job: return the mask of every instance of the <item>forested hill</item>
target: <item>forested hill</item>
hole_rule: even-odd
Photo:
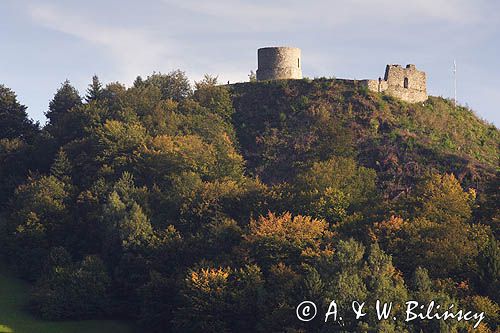
[[[0,84],[0,256],[20,277],[34,284],[27,308],[42,319],[126,318],[134,320],[148,332],[329,332],[340,328],[333,322],[324,323],[324,312],[311,322],[298,321],[295,308],[304,300],[315,300],[319,308],[334,299],[345,310],[355,299],[374,308],[375,301],[394,302],[395,320],[380,321],[372,314],[357,320],[351,312],[343,315],[342,330],[353,332],[467,332],[475,323],[460,321],[404,321],[404,303],[413,299],[426,304],[437,300],[443,309],[449,306],[485,314],[479,332],[494,332],[500,323],[500,229],[498,165],[499,130],[477,118],[471,110],[434,96],[422,104],[409,104],[365,90],[355,81],[316,79],[218,85],[216,78],[207,76],[193,87],[183,71],[137,78],[130,88],[115,82],[103,86],[96,75],[83,95],[66,80],[48,103],[44,127],[28,119],[26,108],[12,90]]]
[[[276,182],[288,179],[301,170],[332,155],[353,156],[363,165],[375,169],[388,197],[410,189],[416,180],[431,170],[454,173],[465,186],[483,189],[483,181],[492,178],[498,165],[500,136],[497,127],[480,119],[468,107],[454,106],[452,101],[437,97],[431,97],[425,103],[409,104],[386,95],[370,92],[358,82],[349,80],[316,79],[260,82],[236,84],[231,87],[235,110],[234,123],[243,155],[251,172],[267,181]]]

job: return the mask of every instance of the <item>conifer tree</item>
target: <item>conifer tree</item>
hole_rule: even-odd
[[[74,107],[81,104],[81,98],[77,90],[71,85],[69,80],[66,80],[62,85],[57,91],[52,100],[49,104],[49,110],[46,114],[50,124],[57,127],[58,122],[61,120],[62,116]]]
[[[88,102],[96,100],[99,100],[103,95],[103,91],[104,93],[103,87],[97,75],[92,76],[92,83],[88,85],[87,93],[84,99]]]
[[[38,128],[38,124],[33,123],[28,117],[26,110],[26,106],[20,104],[17,100],[16,94],[10,89],[0,84],[0,139],[27,138],[31,138],[36,132]]]
[[[72,167],[70,162],[64,150],[60,149],[50,169],[51,174],[58,179],[64,181],[70,177],[71,173],[71,169]]]

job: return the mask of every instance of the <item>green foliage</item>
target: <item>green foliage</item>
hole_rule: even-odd
[[[0,288],[2,297],[0,299],[0,330],[6,332],[25,332],[48,333],[61,332],[84,333],[107,333],[112,332],[131,333],[136,331],[132,324],[124,321],[102,320],[78,320],[50,321],[41,319],[40,316],[36,316],[25,309],[28,303],[33,289],[31,285],[20,279],[15,277],[3,264],[0,267]]]
[[[213,113],[218,115],[225,120],[230,121],[234,111],[231,96],[228,89],[222,86],[217,86],[217,77],[213,77],[206,74],[203,80],[195,83],[195,91],[193,97],[199,104],[209,109]]]
[[[485,320],[494,331],[500,326],[500,306],[496,303],[487,297],[479,296],[474,296],[466,300],[468,307],[477,313],[484,312]]]
[[[247,332],[254,331],[256,323],[262,317],[264,279],[260,270],[257,266],[253,265],[239,269],[223,268],[202,268],[190,270],[185,278],[181,292],[182,300],[181,306],[174,316],[173,320],[177,329],[188,332],[227,332],[240,331]]]
[[[69,187],[54,176],[45,176],[38,178],[30,178],[27,183],[18,187],[13,200],[14,210],[8,224],[7,229],[9,233],[8,244],[9,260],[29,279],[37,278],[41,270],[42,262],[49,248],[53,246],[63,245],[65,241],[69,215],[67,204],[69,197]],[[31,244],[27,248],[26,244]]]
[[[8,139],[0,139],[0,206],[2,206],[11,198],[15,188],[25,181],[28,173],[28,170],[32,164],[32,147],[24,141],[20,139]]]
[[[154,241],[154,233],[149,219],[141,206],[137,201],[141,201],[140,195],[143,189],[136,188],[131,175],[124,173],[121,179],[115,184],[114,189],[108,196],[103,208],[103,214],[102,218],[105,236],[104,245],[110,251],[109,255],[112,255],[114,250],[120,249],[125,250],[141,250],[151,246]]]
[[[430,178],[421,184],[416,190],[414,196],[415,200],[414,204],[416,209],[415,216],[422,217],[440,223],[465,222],[470,220],[472,212],[472,208],[476,195],[475,190],[471,189],[467,192],[463,190],[460,184],[453,174],[446,175],[432,174]]]
[[[26,111],[26,107],[18,102],[15,93],[10,89],[0,84],[0,139],[14,139],[16,138],[24,140],[31,140],[38,130],[38,124],[33,123],[33,121],[29,119]]]
[[[26,107],[18,102],[15,93],[8,88],[0,84],[0,207],[4,205],[11,196],[15,188],[25,180],[29,169],[36,170],[36,161],[34,161],[33,146],[39,133],[38,124],[29,119],[26,111]]]
[[[70,180],[72,169],[71,163],[63,149],[60,149],[50,169],[50,173],[59,180],[68,182]]]
[[[39,280],[32,295],[31,304],[32,308],[44,318],[49,319],[57,319],[74,318],[79,319],[90,318],[94,318],[104,313],[109,305],[108,295],[107,294],[110,281],[102,261],[98,257],[88,256],[83,259],[81,263],[76,264],[56,265]]]
[[[141,287],[140,291],[142,303],[140,317],[140,323],[149,329],[153,332],[164,332],[170,329],[173,316],[174,305],[176,294],[176,287],[175,283],[157,272],[152,272],[149,281]]]
[[[68,80],[66,80],[57,91],[53,98],[49,104],[49,109],[46,114],[49,122],[48,130],[53,136],[66,139],[65,119],[70,110],[82,104],[81,98],[77,90],[72,86]]]
[[[249,82],[257,82],[256,73],[252,70],[251,69],[249,76],[248,74],[249,80]]]
[[[298,193],[296,207],[301,211],[311,215],[326,219],[332,222],[338,222],[345,218],[348,212],[357,211],[361,210],[367,203],[374,199],[376,188],[375,184],[376,174],[373,170],[357,165],[356,161],[351,158],[344,158],[332,158],[326,161],[318,162],[314,163],[310,169],[299,175],[294,183],[295,184],[294,193]]]
[[[176,101],[180,101],[190,96],[192,92],[191,87],[189,80],[184,72],[179,70],[174,70],[167,74],[156,73],[151,75],[147,79],[142,82],[142,84],[147,85],[151,85],[160,89],[161,93],[162,99],[172,99]]]
[[[445,175],[433,174],[419,185],[406,204],[410,211],[411,220],[407,221],[393,216],[387,221],[375,224],[375,233],[387,250],[394,254],[399,265],[405,272],[412,272],[418,265],[427,268],[433,276],[445,277],[451,274],[467,276],[475,266],[474,261],[479,253],[484,247],[484,239],[488,239],[489,229],[483,225],[470,225],[471,213],[475,198],[475,190],[464,191],[459,183],[453,175]],[[412,257],[411,261],[406,259]]]
[[[102,98],[104,94],[104,92],[102,84],[101,84],[97,75],[92,76],[92,82],[89,86],[87,90],[87,95],[86,93],[85,100],[88,102],[95,100],[98,100]]]
[[[483,290],[487,292],[495,301],[500,303],[500,296],[498,292],[500,288],[500,244],[496,239],[492,237],[485,248],[480,254],[478,258],[478,272],[479,282]]]
[[[69,82],[65,82],[52,99],[47,115],[49,122],[41,131],[31,122],[12,91],[0,85],[0,230],[1,252],[26,279],[36,280],[31,310],[47,318],[94,318],[113,316],[137,319],[145,328],[154,332],[180,331],[185,332],[327,332],[338,329],[319,317],[308,324],[296,321],[295,308],[302,300],[312,299],[324,310],[333,298],[344,309],[355,299],[372,307],[377,299],[395,304],[396,321],[378,321],[373,312],[358,321],[350,314],[344,315],[344,331],[419,332],[455,332],[470,329],[468,323],[403,322],[402,304],[410,298],[426,303],[433,299],[445,306],[453,303],[487,313],[492,318],[480,328],[484,333],[495,328],[498,309],[498,177],[494,178],[498,159],[498,129],[477,119],[467,108],[454,108],[444,99],[431,98],[423,105],[406,103],[364,90],[356,81],[327,79],[274,81],[217,86],[217,78],[207,75],[192,88],[183,71],[138,78],[129,89],[117,82],[103,86],[95,75],[83,101]]]

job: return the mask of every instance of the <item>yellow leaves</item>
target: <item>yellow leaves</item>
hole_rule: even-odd
[[[467,193],[468,193],[469,199],[472,202],[470,203],[474,203],[476,199],[477,195],[477,191],[473,188],[470,188]]]
[[[201,291],[205,293],[215,293],[219,294],[224,290],[226,286],[231,272],[231,268],[203,268],[191,271],[187,277],[186,282],[190,288],[196,289]]]
[[[392,239],[395,238],[396,233],[404,227],[405,221],[401,217],[395,216],[391,216],[389,220],[385,221],[379,222],[374,223],[374,229],[369,232],[371,232],[370,236],[371,236],[373,240],[378,240],[380,237]]]
[[[486,320],[486,324],[497,323],[500,321],[500,306],[495,302],[489,298],[484,296],[480,296],[476,295],[471,297],[467,299],[468,307],[475,312],[479,313],[480,312],[484,312]]]
[[[243,157],[237,152],[232,141],[230,137],[227,133],[223,132],[221,136],[221,141],[224,147],[218,147],[220,148],[224,148],[221,152],[225,154],[227,159],[231,161],[235,164],[237,165],[241,165],[245,162],[244,161]]]
[[[473,328],[472,326],[468,327],[468,328],[467,332],[474,333],[493,333],[493,332],[486,324],[482,323],[481,323],[476,327],[478,328]],[[496,332],[498,332],[497,330]]]
[[[12,153],[16,151],[20,150],[26,147],[26,143],[20,139],[18,138],[9,139],[5,138],[1,138],[3,139],[0,139],[0,153],[6,153],[4,154]]]
[[[282,215],[278,216],[270,212],[266,217],[262,216],[250,222],[250,233],[246,238],[250,241],[260,238],[271,238],[296,243],[302,244],[306,243],[310,244],[315,242],[327,233],[328,223],[323,220],[314,219],[308,216],[304,216],[298,215],[294,217],[289,212]]]
[[[111,139],[115,138],[124,140],[128,142],[135,141],[134,139],[143,139],[146,135],[146,129],[139,123],[125,123],[120,121],[114,120],[108,120],[104,125],[102,130],[100,133],[103,138]]]
[[[96,130],[97,141],[100,147],[100,151],[96,159],[102,163],[102,170],[99,171],[103,174],[110,174],[118,167],[125,167],[135,160],[138,149],[146,142],[147,135],[146,130],[141,124],[136,122],[126,123],[115,120],[107,120],[104,125]]]
[[[249,232],[244,237],[243,246],[248,249],[251,254],[262,266],[267,267],[282,262],[291,265],[295,265],[299,263],[303,260],[319,260],[331,253],[331,248],[328,247],[329,241],[333,237],[333,233],[329,229],[329,225],[325,220],[315,219],[309,216],[305,216],[297,215],[292,217],[291,213],[286,213],[279,215],[269,212],[267,216],[261,216],[256,220],[251,220],[249,226]]]
[[[462,188],[459,182],[453,174],[434,174],[417,189],[417,201],[419,201],[421,206],[418,213],[422,217],[424,217],[436,222],[443,223],[454,221],[464,222],[470,219],[472,212],[471,205],[475,198],[475,190],[470,190],[466,193]]]
[[[153,138],[149,146],[143,150],[145,157],[152,169],[157,172],[161,170],[162,172],[187,170],[205,175],[213,173],[214,167],[217,161],[214,147],[206,143],[199,137],[195,135],[182,135],[176,136],[162,135]]]
[[[211,165],[215,164],[216,160],[213,146],[206,143],[199,137],[195,135],[173,136],[164,135],[162,136],[158,136],[152,139],[152,144],[153,154],[162,155],[171,158],[178,163],[182,164],[186,168],[203,172],[207,172]]]
[[[23,224],[18,225],[16,228],[16,233],[19,234],[27,233],[34,234],[41,234],[45,232],[46,231],[46,227],[44,224],[40,223],[40,219],[35,212],[29,212],[26,217],[26,219]]]

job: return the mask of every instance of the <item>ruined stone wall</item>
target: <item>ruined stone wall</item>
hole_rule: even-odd
[[[377,92],[384,92],[389,95],[411,103],[414,103],[426,101],[428,97],[426,89],[426,76],[425,72],[416,69],[415,65],[410,64],[404,68],[399,65],[387,65],[385,75],[383,80],[367,80],[363,81],[369,90]]]
[[[291,79],[302,79],[302,74],[301,51],[299,48],[289,47],[267,47],[258,49],[258,68],[256,73],[258,81],[268,80]]]
[[[367,87],[370,91],[379,92],[387,91],[388,85],[387,81],[383,80],[362,80],[361,83]]]

